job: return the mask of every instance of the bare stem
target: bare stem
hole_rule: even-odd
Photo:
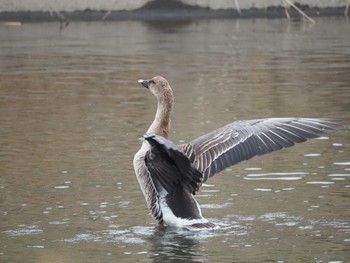
[[[289,0],[285,0],[287,3],[295,9],[303,16],[312,23],[313,23],[314,25],[315,21],[305,13],[299,8],[291,1]]]

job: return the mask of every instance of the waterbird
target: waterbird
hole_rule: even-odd
[[[214,175],[231,166],[248,159],[292,146],[296,143],[300,143],[312,138],[317,138],[336,128],[338,123],[331,119],[307,118],[267,118],[251,120],[243,120],[235,121],[189,142],[177,146],[168,139],[170,128],[171,116],[174,100],[173,91],[166,79],[160,76],[145,80],[141,79],[137,81],[151,91],[157,100],[157,108],[154,120],[145,134],[141,137],[142,145],[134,157],[133,164],[136,176],[152,216],[157,221],[159,226],[167,226],[181,228],[189,230],[215,229],[219,227],[203,217],[200,207],[194,197],[201,185]]]

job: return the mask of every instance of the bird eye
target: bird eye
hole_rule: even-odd
[[[155,84],[154,80],[149,80],[149,84]]]

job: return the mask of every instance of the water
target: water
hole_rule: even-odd
[[[171,22],[72,23],[62,31],[56,23],[25,24],[20,27],[0,27],[0,224],[0,262],[293,262],[350,262],[350,212],[349,208],[350,172],[349,146],[350,100],[350,49],[349,20],[322,17],[314,26],[302,22],[281,20],[211,20]],[[344,126],[329,136],[269,155],[253,159],[230,168],[207,182],[196,196],[205,216],[220,226],[220,230],[194,233],[173,229],[164,230],[158,229],[148,212],[132,168],[132,159],[140,144],[138,138],[147,130],[155,111],[155,98],[137,83],[138,78],[148,78],[161,74],[168,79],[174,90],[176,102],[173,117],[171,139],[176,143],[182,143],[237,119],[290,116],[342,118]]]

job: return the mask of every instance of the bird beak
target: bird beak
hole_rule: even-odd
[[[144,80],[140,79],[139,78],[138,83],[142,84],[145,88],[148,88],[149,86],[149,80]]]

